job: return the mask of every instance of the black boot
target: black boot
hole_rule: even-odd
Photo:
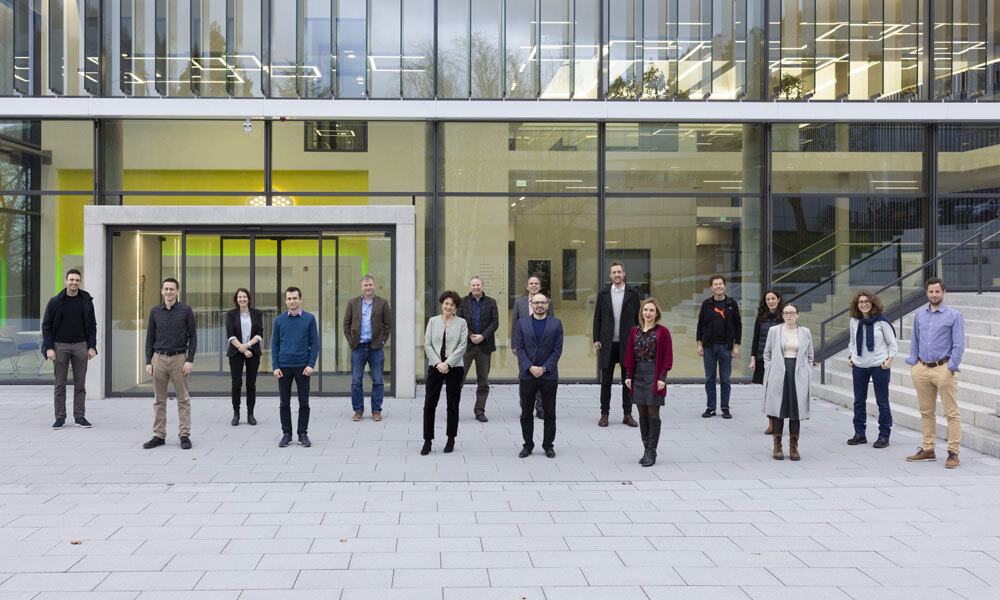
[[[236,426],[239,424],[240,417],[239,416],[240,414],[238,409],[236,409],[235,411],[234,409],[234,414],[233,418],[231,422],[231,425]]]
[[[650,418],[649,422],[648,445],[647,443],[648,455],[646,461],[640,464],[644,467],[653,466],[656,462],[658,442],[659,441],[661,426],[661,419],[657,418],[654,419]]]
[[[643,456],[640,458],[639,463],[641,464],[648,459],[648,443],[649,419],[640,412],[639,419],[639,426],[644,452]]]
[[[254,416],[255,400],[255,390],[247,390],[247,423],[252,426],[257,425],[257,421]]]
[[[247,413],[247,423],[252,426],[257,425],[257,421],[254,416],[253,411],[253,410],[248,408]]]

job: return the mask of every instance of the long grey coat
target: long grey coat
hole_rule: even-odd
[[[764,366],[764,387],[763,410],[766,415],[779,415],[781,407],[786,369],[782,350],[786,337],[783,332],[783,325],[777,325],[769,329],[763,354]],[[800,418],[804,420],[809,418],[812,366],[814,359],[814,350],[810,330],[804,326],[798,325],[799,346],[796,362],[795,372],[796,392]]]

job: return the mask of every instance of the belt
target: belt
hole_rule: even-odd
[[[156,352],[156,354],[158,354],[162,356],[168,357],[186,353],[186,351],[164,351],[160,352]]]
[[[926,367],[930,368],[934,368],[938,366],[946,365],[950,359],[950,357],[947,357],[939,361],[935,362],[918,361]]]

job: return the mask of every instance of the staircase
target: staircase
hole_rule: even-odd
[[[1000,294],[948,293],[945,300],[947,305],[961,312],[965,319],[966,347],[960,371],[958,387],[958,401],[962,422],[962,446],[1000,458],[1000,344]],[[920,432],[921,426],[916,394],[913,388],[908,366],[904,361],[910,351],[909,334],[912,330],[913,312],[903,318],[901,332],[899,321],[894,322],[899,338],[899,352],[893,364],[890,386],[890,403],[895,427],[900,425]],[[826,384],[820,384],[819,368],[814,369],[813,395],[817,397],[853,410],[853,384],[847,349],[826,360]],[[877,410],[871,386],[868,395],[869,434],[874,434],[877,429]],[[947,426],[938,400],[937,409],[937,438],[946,439]],[[845,434],[850,432],[850,423],[845,423]]]

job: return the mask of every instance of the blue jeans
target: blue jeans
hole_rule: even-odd
[[[378,413],[382,412],[383,392],[383,377],[384,355],[383,349],[371,349],[368,342],[361,342],[351,352],[351,399],[354,412],[364,412],[364,399],[362,379],[364,374],[366,363],[369,367],[372,381],[371,404],[372,413]]]
[[[854,429],[857,436],[865,437],[867,413],[866,406],[869,377],[873,384],[878,410],[879,438],[889,439],[891,430],[892,420],[889,403],[889,387],[891,370],[884,370],[879,366],[865,368],[853,366],[852,370],[854,393]]]
[[[732,356],[731,351],[725,344],[717,344],[710,346],[704,346],[704,364],[706,379],[705,386],[707,398],[707,409],[716,410],[716,368],[718,365],[718,372],[721,390],[721,406],[722,410],[728,410],[730,405]]]

